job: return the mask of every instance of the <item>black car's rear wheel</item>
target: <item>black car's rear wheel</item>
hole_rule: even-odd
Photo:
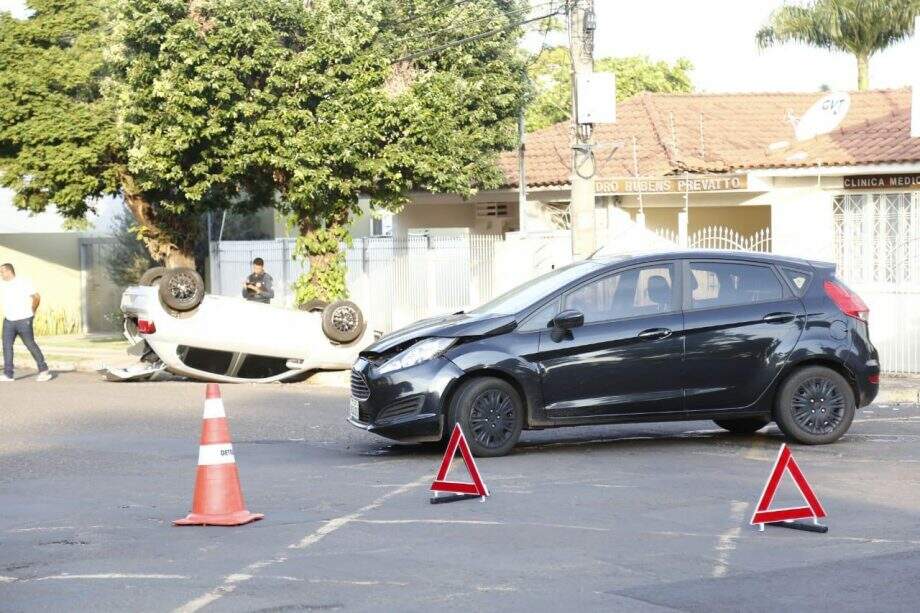
[[[853,391],[848,382],[838,373],[828,368],[810,365],[791,374],[782,385],[778,394],[774,411],[777,424],[786,436],[797,442],[805,444],[824,444],[836,441],[848,430],[855,414],[855,400]]]
[[[727,419],[719,419],[714,421],[718,426],[734,434],[753,434],[767,425],[770,421],[768,418],[750,417],[749,418]]]
[[[449,429],[453,428],[453,423],[459,423],[469,443],[472,453],[479,457],[493,457],[506,455],[518,441],[523,425],[523,404],[516,390],[508,383],[500,379],[489,377],[483,377],[470,380],[462,384],[453,397],[449,414]]]

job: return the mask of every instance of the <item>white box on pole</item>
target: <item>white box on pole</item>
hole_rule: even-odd
[[[592,72],[590,73],[579,73],[576,78],[577,90],[577,120],[579,124],[603,124],[616,123],[616,83],[615,74],[610,72]]]

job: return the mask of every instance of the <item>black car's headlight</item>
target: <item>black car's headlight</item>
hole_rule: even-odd
[[[418,342],[395,356],[386,362],[379,368],[377,372],[383,374],[410,367],[431,359],[435,357],[447,349],[455,343],[457,339],[453,338],[430,338]]]

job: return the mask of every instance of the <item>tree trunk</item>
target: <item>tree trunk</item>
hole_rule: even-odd
[[[858,54],[857,59],[858,85],[858,91],[865,91],[869,89],[869,56],[864,54]]]
[[[169,268],[184,267],[196,269],[194,253],[195,224],[179,224],[175,222],[171,225],[179,226],[179,231],[186,239],[180,245],[170,237],[175,235],[164,221],[156,219],[153,206],[136,187],[133,178],[125,173],[121,178],[125,204],[132,214],[140,228],[140,237],[153,259]]]

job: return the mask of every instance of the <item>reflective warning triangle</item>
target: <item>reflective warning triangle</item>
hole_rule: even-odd
[[[808,518],[816,519],[825,517],[826,513],[785,443],[784,442],[779,452],[771,474],[765,486],[755,512],[751,520],[752,525],[769,523]],[[778,488],[781,478],[787,469],[808,506],[773,509],[769,509]]]
[[[483,496],[489,496],[488,490],[482,480],[466,439],[459,424],[456,424],[451,436],[435,480],[430,487],[430,491]],[[447,481],[446,477],[459,446],[462,458],[472,479],[472,483]]]

